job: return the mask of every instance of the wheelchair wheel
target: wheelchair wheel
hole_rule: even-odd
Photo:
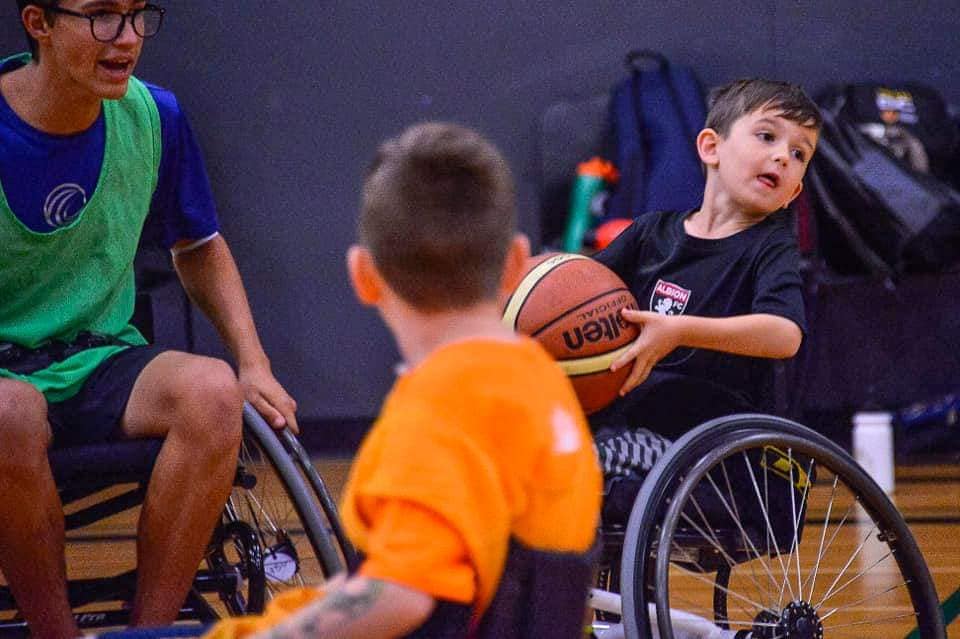
[[[904,635],[916,625],[922,637],[940,639],[946,636],[935,589],[924,561],[905,521],[879,487],[841,448],[815,432],[787,420],[761,415],[739,415],[711,421],[680,438],[651,472],[635,504],[627,528],[621,568],[625,630],[628,637],[749,637],[753,639],[801,639]]]
[[[235,615],[261,612],[269,599],[288,588],[320,584],[356,561],[354,552],[343,534],[333,501],[298,441],[287,431],[275,432],[248,404],[244,409],[244,435],[234,487],[206,558],[212,577],[220,585],[203,590],[215,590],[228,614]]]

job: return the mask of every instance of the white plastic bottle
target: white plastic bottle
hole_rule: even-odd
[[[894,446],[892,416],[889,412],[871,411],[856,413],[853,417],[852,445],[854,458],[858,463],[877,483],[888,494],[892,493],[895,487],[894,472]]]

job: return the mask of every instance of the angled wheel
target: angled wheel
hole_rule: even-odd
[[[233,615],[260,612],[271,598],[288,588],[320,584],[356,561],[355,553],[343,534],[333,500],[300,444],[288,431],[276,432],[248,405],[244,409],[244,434],[234,489],[227,502],[221,523],[207,556],[208,568],[221,585],[216,590],[227,613]]]
[[[647,637],[654,626],[662,639],[692,636],[803,639],[902,635],[917,625],[923,638],[943,639],[945,632],[930,574],[905,521],[875,482],[838,446],[811,430],[787,420],[759,415],[740,415],[711,421],[679,440],[653,470],[636,503],[627,530],[623,559],[624,621],[628,637]]]

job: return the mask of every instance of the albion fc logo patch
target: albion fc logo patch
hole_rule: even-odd
[[[660,279],[657,282],[650,299],[650,310],[663,315],[679,315],[683,313],[686,307],[691,294],[690,290]]]

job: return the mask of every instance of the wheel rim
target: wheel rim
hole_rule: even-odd
[[[900,635],[917,623],[928,631],[924,636],[938,637],[936,603],[928,573],[905,523],[875,484],[845,455],[792,434],[753,431],[744,433],[735,441],[710,449],[680,482],[657,538],[656,548],[670,548],[669,552],[656,552],[655,571],[657,622],[661,637],[668,638],[687,621],[670,619],[671,609],[690,612],[732,630],[751,630],[756,637],[795,639]],[[720,557],[721,565],[733,572],[728,585],[719,589],[726,594],[726,609],[721,616],[714,601],[717,587],[702,557]],[[798,490],[776,490],[780,514],[789,502],[787,526],[773,511],[771,497],[775,481],[792,483]],[[699,538],[701,549],[694,553],[676,541],[685,535]],[[729,476],[749,477],[748,490],[734,488]],[[738,543],[732,546],[716,530],[732,529]],[[769,449],[774,448],[779,461],[772,464]],[[817,471],[822,475],[820,482],[808,481]],[[705,501],[713,493],[712,509]]]

